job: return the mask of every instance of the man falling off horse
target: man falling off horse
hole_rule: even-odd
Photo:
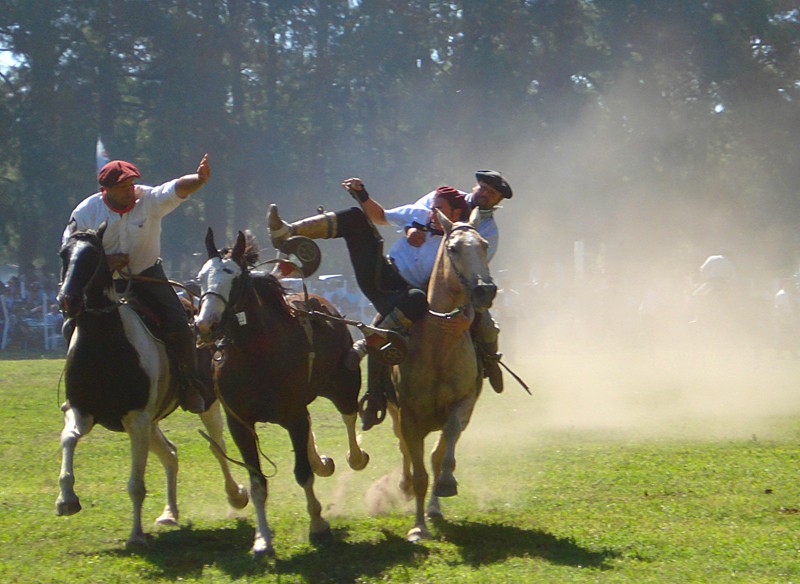
[[[359,203],[359,207],[314,216],[292,223],[282,221],[275,206],[271,205],[268,216],[268,226],[273,244],[279,248],[288,237],[299,235],[314,239],[341,238],[345,240],[359,287],[379,313],[373,325],[407,336],[410,327],[427,313],[428,307],[425,291],[442,234],[425,219],[437,208],[452,221],[465,220],[472,208],[479,207],[483,218],[479,231],[490,242],[489,257],[497,250],[498,231],[492,215],[500,201],[512,198],[512,190],[500,173],[489,170],[476,171],[476,185],[470,194],[446,186],[438,188],[411,205],[386,210],[370,197],[360,179],[351,177],[341,184]],[[387,391],[392,391],[389,376],[390,363],[381,360],[374,349],[368,352],[368,389],[360,404],[363,429],[367,430],[384,420]],[[497,346],[499,329],[487,311],[475,325],[474,334],[481,355],[485,374],[498,394],[503,388]],[[406,230],[406,238],[393,247],[388,258],[383,256],[383,240],[373,226],[377,224],[396,224]],[[365,347],[374,344],[370,335],[354,345],[354,353],[360,357]],[[426,245],[431,253],[405,256],[412,250]],[[413,273],[415,266],[425,265],[427,273],[421,278]],[[457,321],[446,323],[448,327],[471,326]],[[456,334],[455,329],[443,334]]]
[[[211,172],[207,153],[202,159],[195,173],[185,175],[155,187],[136,184],[141,175],[137,167],[128,161],[115,160],[106,164],[98,174],[100,191],[84,199],[72,212],[63,236],[64,242],[74,230],[97,229],[103,222],[107,222],[103,243],[109,266],[115,274],[117,290],[135,298],[155,313],[161,322],[166,350],[169,356],[181,407],[193,413],[202,413],[206,407],[202,382],[198,376],[194,338],[183,305],[166,277],[160,257],[162,219],[176,208],[209,180]],[[68,321],[65,325],[65,336],[68,342],[74,325]]]

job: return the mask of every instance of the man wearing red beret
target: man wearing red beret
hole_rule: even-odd
[[[75,230],[96,229],[106,220],[107,226],[103,240],[109,266],[115,274],[117,288],[128,293],[156,312],[162,322],[165,344],[171,362],[181,406],[192,413],[202,413],[205,409],[202,383],[198,377],[193,335],[183,306],[165,274],[160,257],[161,220],[207,182],[210,176],[210,167],[207,153],[202,159],[195,173],[182,176],[155,187],[134,184],[141,175],[136,166],[127,161],[115,160],[108,163],[98,173],[100,191],[86,198],[73,210],[63,236],[64,243]]]

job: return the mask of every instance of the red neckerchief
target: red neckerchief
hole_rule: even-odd
[[[104,188],[101,192],[102,199],[106,206],[112,211],[121,215],[123,215],[131,211],[134,207],[136,203],[137,199],[134,199],[132,203],[127,207],[123,209],[118,209],[112,206],[109,201],[107,196],[107,192]]]

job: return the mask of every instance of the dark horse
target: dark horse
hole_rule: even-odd
[[[294,472],[296,481],[305,492],[310,520],[310,537],[312,541],[328,535],[331,527],[321,515],[321,505],[314,493],[314,475],[329,476],[335,471],[333,461],[317,452],[307,406],[319,395],[332,401],[344,420],[349,438],[348,464],[355,470],[362,470],[370,459],[356,441],[357,400],[361,381],[360,370],[348,370],[343,362],[353,342],[345,323],[313,318],[303,308],[338,316],[336,309],[322,297],[310,295],[307,303],[297,295],[285,296],[283,287],[274,276],[249,271],[255,259],[241,231],[233,250],[223,258],[214,244],[213,232],[209,228],[206,240],[208,260],[198,275],[202,291],[199,315],[194,319],[201,341],[210,342],[221,339],[222,356],[215,364],[215,376],[221,402],[226,410],[229,430],[250,470],[251,497],[258,518],[252,551],[255,557],[275,553],[266,515],[267,481],[261,470],[255,422],[277,423],[289,432],[295,456]]]
[[[62,460],[60,476],[60,492],[56,505],[57,515],[73,515],[82,509],[74,490],[73,458],[78,441],[98,423],[112,431],[126,431],[130,437],[132,465],[127,490],[133,503],[133,525],[127,546],[145,544],[141,520],[142,505],[145,497],[145,469],[149,450],[159,457],[166,472],[167,484],[167,504],[157,523],[176,524],[178,517],[176,488],[178,463],[176,447],[162,433],[158,422],[177,408],[177,395],[170,387],[170,369],[163,343],[154,337],[131,306],[121,302],[115,291],[102,243],[106,223],[97,230],[75,231],[60,251],[62,263],[62,282],[58,298],[66,317],[75,319],[75,329],[70,339],[65,368],[66,405],[64,409],[64,427],[61,434]],[[219,404],[215,401],[200,417],[213,440],[222,448],[222,452],[212,449],[222,468],[229,503],[236,508],[243,508],[248,502],[247,491],[232,478],[224,453],[223,426]]]

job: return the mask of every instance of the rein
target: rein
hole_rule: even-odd
[[[458,280],[464,290],[469,289],[469,282],[462,272],[460,272],[449,249],[448,242],[452,233],[458,230],[474,231],[477,232],[476,228],[468,224],[461,224],[453,227],[444,239],[442,243],[445,247],[445,251],[450,261],[450,265]],[[455,309],[445,313],[435,311],[429,308],[428,313],[434,317],[441,318],[448,320],[452,319],[472,308],[472,304],[469,300]]]

